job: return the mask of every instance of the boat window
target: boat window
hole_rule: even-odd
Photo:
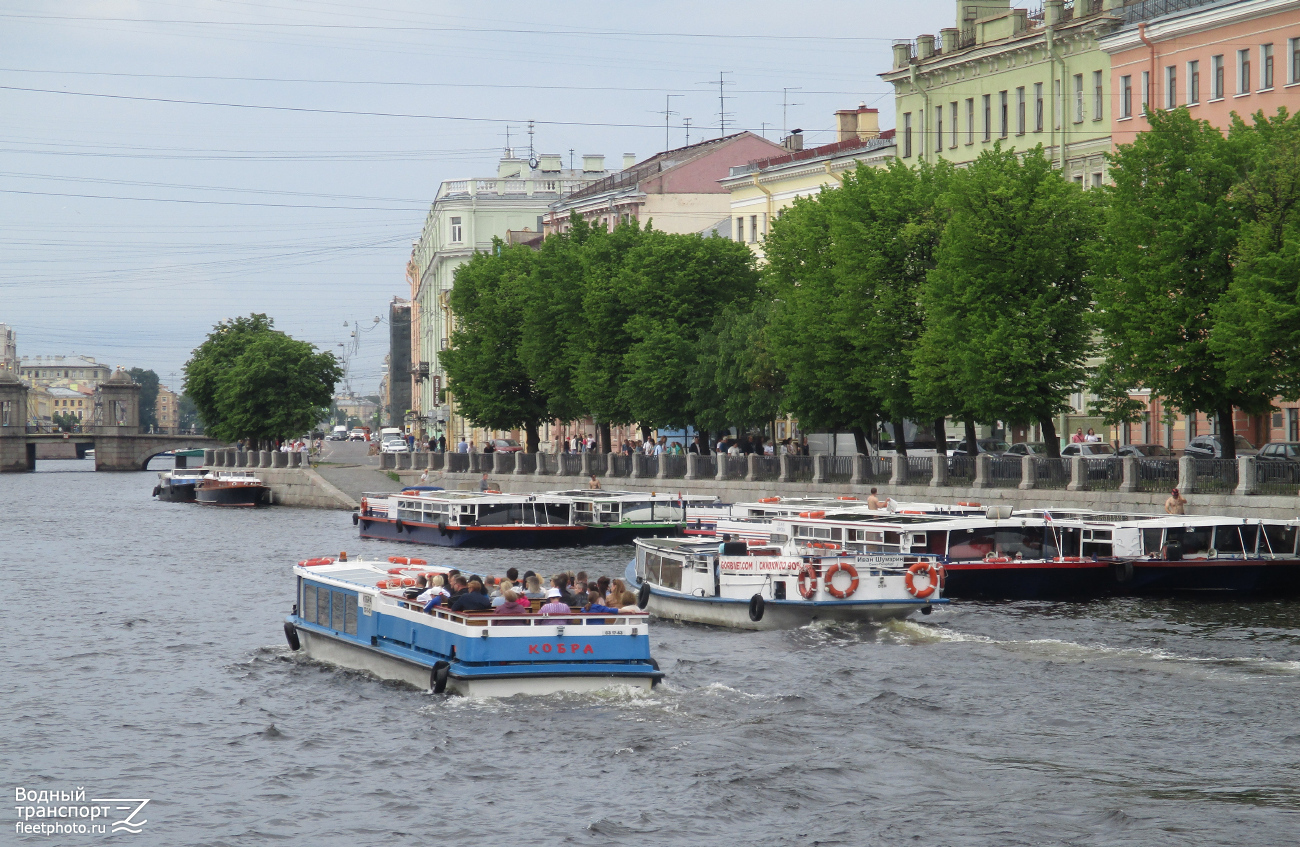
[[[857,541],[882,542],[884,537],[882,532],[878,531],[858,529],[850,529],[848,532],[848,540]]]
[[[1204,527],[1170,527],[1167,531],[1167,543],[1181,543],[1183,556],[1203,555],[1210,549],[1214,527],[1206,526]]]
[[[302,619],[309,622],[314,622],[316,617],[317,596],[315,586],[311,584],[304,582],[302,586],[301,615]]]
[[[1281,524],[1265,524],[1263,537],[1260,542],[1260,552],[1289,556],[1293,554],[1296,546],[1297,527]]]
[[[843,540],[843,531],[840,527],[835,527],[831,529],[831,539],[838,541]]]
[[[895,531],[884,531],[884,542],[888,545],[892,545],[896,546],[900,544],[900,533]]]
[[[568,525],[570,522],[570,511],[569,504],[565,503],[548,502],[544,506],[547,518],[547,523],[551,525]]]
[[[316,613],[316,623],[321,626],[330,627],[330,590],[323,588],[319,588],[315,590],[317,594]]]
[[[1142,538],[1142,552],[1144,555],[1153,554],[1159,554],[1163,543],[1163,530],[1159,528],[1145,528],[1141,530]]]
[[[1243,544],[1238,526],[1219,526],[1215,528],[1214,543],[1214,549],[1220,553],[1243,553]]]
[[[357,635],[356,607],[355,598],[344,592],[332,591],[333,617],[332,628],[353,635]]]
[[[682,562],[675,558],[667,556],[661,556],[661,563],[660,586],[675,590],[681,590],[682,582]]]
[[[479,503],[478,525],[507,525],[523,522],[523,503],[518,501],[513,503]]]
[[[952,560],[981,560],[987,555],[994,552],[995,541],[991,530],[965,530],[950,533],[950,541],[948,555]],[[895,535],[898,533],[886,533]]]
[[[1243,543],[1243,552],[1250,554],[1255,554],[1259,533],[1259,528],[1258,524],[1240,526],[1239,529]]]
[[[942,555],[946,552],[945,547],[947,539],[947,534],[943,532],[929,532],[925,534],[926,538],[926,543],[925,552],[933,554]]]
[[[644,571],[644,577],[646,581],[660,585],[660,578],[661,558],[658,554],[647,552],[645,556]]]

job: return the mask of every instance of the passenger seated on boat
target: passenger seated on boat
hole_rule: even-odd
[[[504,579],[499,584],[497,590],[492,593],[492,605],[497,608],[505,602],[505,595],[507,591],[516,591],[516,586],[510,579]]]
[[[517,568],[512,567],[507,569],[505,576],[508,581],[512,583],[517,583],[519,580],[519,573]]]
[[[559,596],[565,604],[571,606],[576,605],[574,598],[568,588],[568,583],[569,579],[567,574],[560,574],[552,577],[552,583],[553,587],[548,591],[546,595],[548,599],[552,597],[551,591],[559,592],[555,596]]]
[[[427,590],[429,584],[426,574],[422,573],[416,577],[416,586],[411,588],[404,589],[403,594],[408,599],[416,599]]]
[[[511,589],[507,589],[504,593],[504,602],[500,605],[496,607],[495,613],[499,615],[521,615],[531,613],[531,606]]]
[[[452,601],[451,611],[490,611],[492,608],[490,600],[484,590],[482,583],[475,579],[468,582],[468,589]]]
[[[595,581],[599,592],[602,597],[607,596],[610,584],[610,577],[602,576]]]
[[[452,600],[456,599],[468,591],[468,580],[456,571],[452,571],[448,575],[450,579],[450,588],[449,595]]]
[[[428,588],[416,597],[417,601],[424,602],[424,612],[431,612],[434,607],[442,604],[448,600],[449,594],[445,588],[442,576],[434,575],[428,582]]]
[[[584,612],[597,613],[604,613],[613,614],[618,612],[618,609],[613,607],[607,606],[593,600],[584,607]]]
[[[642,611],[637,604],[636,595],[629,591],[624,591],[619,601],[621,605],[617,611],[620,613],[636,613]]]
[[[572,593],[572,605],[577,606],[585,606],[591,601],[586,582],[580,581],[575,583]]]
[[[570,614],[572,610],[568,604],[563,601],[559,588],[551,588],[547,593],[547,598],[548,602],[540,608],[538,613],[542,615]]]
[[[525,579],[525,585],[524,596],[530,599],[542,599],[546,596],[542,589],[541,579],[535,573],[527,572]]]

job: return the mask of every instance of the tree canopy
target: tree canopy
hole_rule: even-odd
[[[139,420],[142,428],[156,427],[158,423],[156,413],[156,405],[160,384],[159,377],[154,371],[133,367],[127,371],[133,382],[141,386],[141,390],[139,394]]]
[[[253,445],[305,433],[327,416],[335,385],[342,376],[342,368],[332,353],[319,351],[309,343],[295,340],[274,328],[274,321],[265,314],[252,314],[218,323],[184,366],[186,393],[204,423],[206,434],[228,441],[244,440]]]

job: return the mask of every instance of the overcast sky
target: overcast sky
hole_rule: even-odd
[[[690,118],[692,141],[719,134],[718,72],[724,72],[728,126],[780,137],[783,121],[805,130],[810,145],[832,140],[832,112],[864,102],[881,108],[883,127],[893,126],[892,97],[876,75],[890,66],[890,41],[953,25],[953,0],[815,0],[811,2],[490,3],[194,0],[7,0],[0,11],[0,321],[16,329],[20,356],[85,353],[111,365],[149,367],[179,391],[182,365],[216,320],[255,311],[271,314],[281,330],[348,356],[351,386],[362,393],[376,391],[387,346],[387,302],[408,294],[403,270],[438,185],[443,179],[493,175],[508,131],[515,149],[527,149],[526,123],[534,120],[536,152],[601,153],[616,167],[625,151],[643,158],[664,148],[666,95],[671,147],[685,143],[684,118]],[[350,333],[362,325],[354,353]]]

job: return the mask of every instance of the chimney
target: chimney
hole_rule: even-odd
[[[542,154],[539,158],[539,163],[538,170],[545,172],[560,172],[563,168],[563,159],[561,154],[550,153],[552,154]]]
[[[801,129],[795,129],[782,141],[782,145],[787,151],[796,152],[803,150],[803,138]]]
[[[935,52],[935,39],[931,33],[926,35],[921,35],[917,37],[917,56],[918,60],[925,60],[932,57]]]
[[[945,54],[955,53],[959,46],[960,34],[960,30],[956,28],[943,28],[940,32],[941,52]]]
[[[1063,0],[1045,0],[1044,7],[1044,25],[1053,26],[1061,22],[1064,15]]]
[[[623,154],[622,167],[625,170],[629,169],[634,166],[637,160],[635,153],[625,153]]]
[[[498,179],[516,178],[521,175],[524,167],[524,163],[521,159],[510,157],[505,157],[500,160],[498,168]]]
[[[857,111],[857,126],[856,133],[858,138],[863,141],[880,137],[879,120],[879,111],[875,108],[869,108],[862,104]]]
[[[905,67],[909,64],[911,57],[911,43],[907,41],[896,41],[893,45],[893,65],[896,69]]]
[[[837,131],[836,142],[848,141],[856,136],[858,127],[858,109],[845,109],[835,113]]]
[[[600,154],[584,154],[582,157],[582,168],[584,173],[589,173],[602,172],[605,170],[604,163],[604,156]]]

